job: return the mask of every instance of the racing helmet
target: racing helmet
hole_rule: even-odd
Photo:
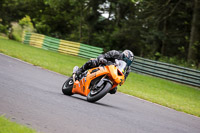
[[[129,50],[124,50],[122,53],[122,60],[126,62],[129,67],[133,61],[134,57],[134,54]]]

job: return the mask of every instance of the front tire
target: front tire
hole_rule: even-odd
[[[99,100],[105,96],[110,90],[112,86],[110,82],[105,82],[103,89],[101,91],[94,95],[93,95],[91,90],[87,97],[87,101],[90,102],[95,102]]]
[[[62,90],[63,94],[71,96],[72,95],[73,95],[72,91],[73,87],[73,78],[71,77],[69,78],[65,81],[65,82],[62,87]]]

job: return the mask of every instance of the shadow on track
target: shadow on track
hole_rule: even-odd
[[[99,101],[97,102],[92,103],[87,101],[85,97],[81,98],[83,97],[77,97],[80,95],[73,95],[71,96],[67,96],[78,100],[79,100],[83,101],[89,104],[93,104],[99,106],[110,108],[120,110],[125,110],[125,109],[115,106],[106,104]],[[66,96],[65,94],[64,96]]]

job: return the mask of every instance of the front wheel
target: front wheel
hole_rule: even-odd
[[[87,101],[90,102],[96,102],[97,101],[106,95],[110,90],[112,86],[110,82],[106,82],[100,87],[103,88],[99,90],[101,91],[96,92],[98,91],[91,90],[87,97]]]
[[[72,92],[73,86],[73,78],[71,77],[69,78],[65,81],[65,82],[62,87],[62,90],[63,94],[68,95],[69,95],[69,96],[73,94]]]

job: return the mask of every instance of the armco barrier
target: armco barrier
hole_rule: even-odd
[[[86,58],[95,58],[101,54],[102,52],[103,54],[103,48],[101,48],[84,44],[79,43],[75,42],[69,41],[64,40],[51,37],[40,34],[34,33],[29,33],[25,32],[27,33],[23,33],[23,40],[22,40],[24,44],[28,44],[35,47],[44,49],[49,50],[55,51],[66,54],[69,54]]]
[[[200,87],[200,71],[187,68],[182,67],[175,65],[160,62],[151,60],[138,57],[135,57],[135,59],[131,66],[133,72],[141,73],[150,75],[166,79],[182,83],[194,86]]]
[[[178,66],[170,64],[160,62],[142,58],[138,57],[135,57],[135,59],[131,66],[133,72],[141,73],[158,77],[178,82],[194,86],[200,87],[200,71],[195,70]],[[58,52],[62,53],[69,54],[86,58],[95,58],[103,52],[103,49],[101,48],[96,47],[88,45],[75,42],[58,39],[43,35],[35,33],[24,33],[23,36],[23,43],[31,45],[35,47],[42,48],[48,50],[58,51]]]

